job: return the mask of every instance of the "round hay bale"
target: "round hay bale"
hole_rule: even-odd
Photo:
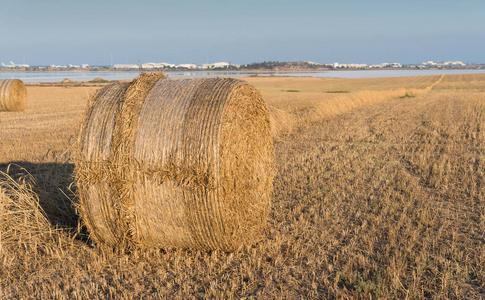
[[[73,82],[69,79],[67,78],[66,78],[64,79],[63,79],[61,83],[65,84]]]
[[[76,175],[82,220],[96,241],[112,246],[123,247],[134,245],[164,248],[190,248],[206,250],[236,251],[255,242],[264,228],[271,204],[272,184],[275,170],[273,145],[270,130],[269,113],[259,92],[243,81],[232,79],[204,79],[170,80],[159,74],[143,74],[131,83],[119,83],[106,86],[94,98],[89,108],[79,136],[79,149],[76,161]]]
[[[27,102],[27,93],[26,88],[24,84],[21,80],[15,79],[7,79],[3,80],[0,80],[0,111],[7,112],[16,112],[25,110]]]

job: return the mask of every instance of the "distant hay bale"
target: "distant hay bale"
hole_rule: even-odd
[[[97,242],[123,248],[132,245],[166,248],[192,248],[206,250],[236,251],[255,242],[261,234],[271,207],[272,182],[274,175],[274,153],[270,130],[269,113],[259,92],[243,81],[231,79],[170,80],[159,74],[143,74],[131,83],[120,83],[107,86],[98,93],[90,105],[79,136],[79,149],[76,161],[76,177],[80,202],[81,218]]]
[[[71,83],[72,81],[70,79],[66,78],[62,80],[62,83],[67,84],[67,83]]]
[[[7,112],[16,112],[25,110],[27,102],[27,93],[26,88],[24,84],[21,80],[15,79],[7,79],[3,80],[0,80],[0,111]]]
[[[97,77],[93,79],[88,82],[95,83],[104,83],[108,81],[106,80],[105,80],[99,77]]]

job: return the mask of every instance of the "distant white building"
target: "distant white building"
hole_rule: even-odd
[[[241,66],[239,65],[234,65],[229,62],[215,62],[217,63],[209,64],[204,64],[200,67],[203,69],[207,69],[224,68],[234,67],[238,68]]]
[[[80,66],[84,69],[85,69],[89,68],[89,64],[83,64]]]
[[[426,61],[428,62],[423,62],[422,65],[428,65],[431,66],[436,65],[438,64],[432,61]]]
[[[447,63],[450,65],[455,66],[466,66],[466,64],[461,61],[451,61],[449,62],[444,62]]]
[[[402,66],[402,64],[398,63],[382,63],[377,65],[372,65],[369,67],[376,68],[401,68]]]
[[[134,64],[116,64],[112,67],[115,69],[138,69],[139,67],[138,65]]]
[[[217,62],[213,64],[213,68],[226,68],[232,65],[230,64],[232,63],[226,62]]]
[[[64,65],[57,65],[51,64],[53,65],[49,65],[49,68],[56,69],[64,69],[68,67]]]
[[[146,63],[142,64],[142,68],[145,69],[158,69],[170,67],[171,68],[175,67],[175,64],[163,63],[165,62],[159,63],[154,63],[148,62],[150,63]]]
[[[193,69],[197,68],[197,65],[195,64],[182,64],[175,66],[178,68],[184,68]]]
[[[462,67],[467,65],[461,61],[454,61],[438,62],[429,61],[421,63],[422,66],[435,66],[440,67],[444,66],[446,67],[455,66],[460,66]]]
[[[304,62],[310,65],[322,65],[322,64],[311,61],[306,61]]]
[[[366,64],[339,64],[338,67],[341,68],[365,68],[369,66]]]
[[[75,68],[76,69],[82,67],[79,65],[75,65],[69,64],[69,68]]]

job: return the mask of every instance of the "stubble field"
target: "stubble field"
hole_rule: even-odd
[[[485,298],[485,134],[485,74],[459,75],[358,79],[294,78],[286,77],[252,77],[244,78],[260,90],[272,113],[277,169],[272,210],[264,233],[260,241],[250,249],[237,253],[203,252],[180,250],[136,250],[130,253],[117,253],[94,244],[78,221],[71,155],[80,121],[88,98],[99,86],[66,86],[28,85],[28,108],[22,113],[0,113],[0,171],[4,171],[0,185],[0,297],[25,299],[54,298],[66,299],[157,298],[267,298],[271,299],[344,298]]]

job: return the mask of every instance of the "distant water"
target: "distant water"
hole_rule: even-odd
[[[316,72],[294,73],[279,73],[278,76],[295,76],[333,78],[366,78],[389,77],[417,76],[435,75],[450,74],[464,74],[485,73],[485,70],[349,70],[347,71],[344,70],[340,71],[322,71]]]
[[[485,73],[485,70],[366,70],[336,71],[330,71],[302,72],[252,72],[230,71],[169,71],[165,72],[169,77],[180,78],[220,77],[236,77],[256,75],[261,76],[289,76],[304,77],[339,78],[364,78],[387,77],[416,76],[432,75],[451,74],[462,74]],[[25,82],[59,82],[66,78],[72,81],[89,81],[98,77],[107,80],[119,80],[132,79],[138,76],[141,72],[114,72],[110,71],[80,72],[75,71],[67,72],[60,71],[58,72],[0,72],[0,79],[20,79]]]

